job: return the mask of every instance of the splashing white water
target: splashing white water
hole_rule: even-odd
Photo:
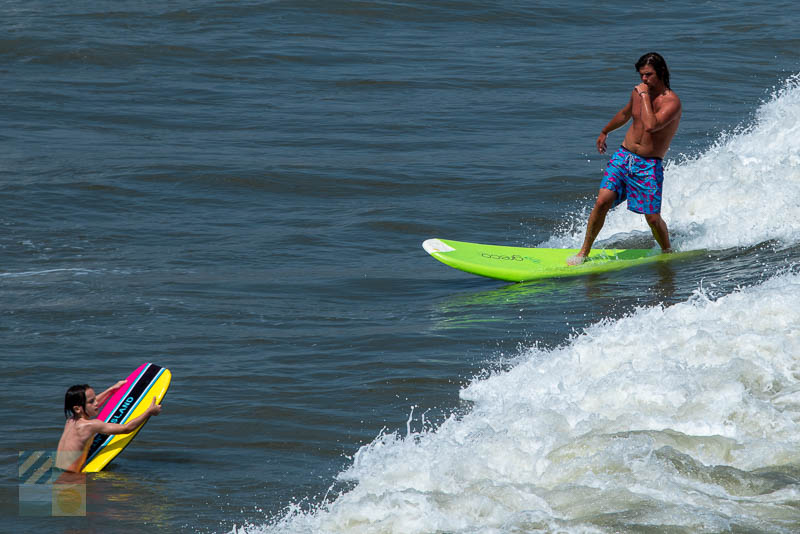
[[[752,125],[738,132],[725,135],[703,154],[691,160],[680,162],[668,161],[665,171],[663,214],[673,236],[674,245],[683,250],[704,249],[716,250],[751,246],[770,240],[793,244],[800,238],[800,75],[794,75],[758,109]],[[650,235],[642,216],[628,211],[624,203],[610,212],[597,242],[624,236],[633,230]],[[581,222],[539,246],[575,248],[583,242],[586,215],[580,215]]]
[[[453,532],[618,532],[649,525],[677,529],[682,532],[719,532],[737,528],[756,532],[796,532],[800,527],[798,471],[800,464],[800,299],[800,275],[786,273],[756,287],[745,289],[712,301],[699,291],[690,301],[667,308],[641,308],[628,317],[596,324],[561,348],[549,350],[530,349],[517,367],[471,383],[460,394],[475,405],[464,418],[451,417],[439,429],[405,436],[384,435],[361,449],[340,479],[356,483],[352,489],[314,512],[294,512],[272,525],[246,528],[248,532],[402,533]]]

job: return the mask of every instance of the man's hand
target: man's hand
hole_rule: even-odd
[[[606,152],[607,146],[606,142],[607,138],[607,134],[601,132],[600,136],[597,139],[596,143],[598,151],[600,154],[604,154]]]
[[[636,84],[635,89],[640,96],[642,92],[648,93],[649,91],[649,86],[645,83],[641,83],[637,85]]]
[[[120,381],[119,381],[110,388],[111,389],[116,390],[120,388],[126,384],[127,382],[127,380],[122,380]]]

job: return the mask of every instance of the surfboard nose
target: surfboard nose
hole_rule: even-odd
[[[432,238],[427,240],[423,242],[422,246],[424,250],[430,254],[433,254],[437,252],[450,252],[456,250],[440,240],[436,238]]]

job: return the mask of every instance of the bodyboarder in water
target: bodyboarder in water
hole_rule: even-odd
[[[122,380],[98,395],[87,385],[78,385],[70,387],[66,393],[64,408],[67,420],[58,446],[56,458],[56,467],[64,471],[76,473],[80,472],[86,460],[93,439],[96,434],[126,434],[133,431],[151,416],[160,414],[161,406],[155,403],[157,398],[153,397],[150,405],[144,413],[125,424],[108,423],[96,418],[102,406],[116,390],[125,385],[126,381]]]
[[[605,153],[608,134],[633,119],[621,146],[612,156],[604,173],[597,199],[589,218],[583,245],[577,254],[567,259],[568,265],[579,265],[585,261],[610,209],[627,199],[629,210],[644,215],[656,241],[664,252],[671,252],[667,226],[660,214],[661,206],[663,175],[662,160],[678,128],[681,116],[681,101],[670,87],[669,72],[664,58],[659,54],[652,52],[644,55],[636,62],[635,67],[641,78],[641,83],[635,86],[626,105],[614,116],[602,130],[596,142],[599,153]]]

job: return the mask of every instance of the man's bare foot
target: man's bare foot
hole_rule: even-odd
[[[586,256],[579,253],[578,254],[571,256],[567,258],[566,262],[568,266],[577,266],[583,264],[586,260]]]

